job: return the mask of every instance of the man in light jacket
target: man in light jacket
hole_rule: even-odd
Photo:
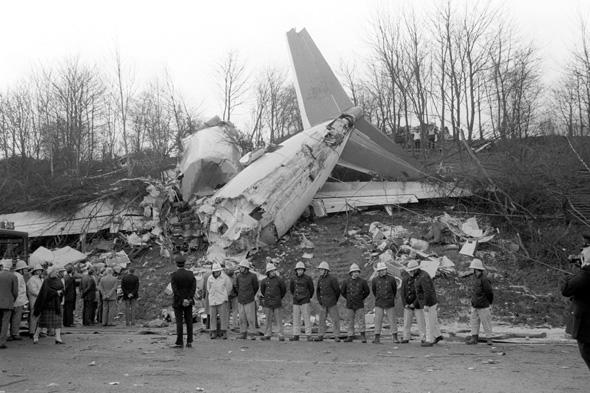
[[[113,271],[110,267],[105,269],[105,275],[101,279],[98,286],[98,289],[102,297],[102,320],[103,326],[114,326],[114,319],[113,319],[117,312],[116,308],[118,280],[113,275]]]
[[[15,265],[14,272],[18,282],[18,294],[13,307],[10,324],[10,336],[7,341],[18,340],[22,340],[19,333],[22,316],[25,307],[28,303],[28,300],[26,292],[26,285],[23,274],[25,269],[29,266],[24,261],[18,260]]]
[[[229,307],[228,303],[229,295],[233,288],[232,280],[223,272],[223,267],[218,263],[214,263],[212,267],[212,272],[207,281],[207,291],[209,303],[209,313],[211,317],[210,332],[210,338],[215,339],[218,337],[217,332],[218,328],[217,323],[217,315],[219,315],[220,323],[220,335],[222,339],[227,339],[227,332],[229,321]]]

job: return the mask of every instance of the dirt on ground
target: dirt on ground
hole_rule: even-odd
[[[587,392],[590,373],[579,356],[577,347],[573,341],[546,341],[468,345],[448,338],[431,348],[421,347],[417,339],[407,344],[393,344],[390,340],[381,344],[337,343],[330,340],[319,343],[302,341],[292,342],[239,340],[233,331],[228,340],[210,340],[206,334],[196,334],[193,348],[173,349],[168,346],[174,342],[174,328],[155,329],[111,327],[104,329],[81,327],[67,329],[63,338],[66,345],[55,345],[53,337],[42,338],[35,346],[30,339],[9,343],[9,348],[0,351],[0,392],[10,393],[35,392],[171,392],[339,392],[470,392],[523,392]]]

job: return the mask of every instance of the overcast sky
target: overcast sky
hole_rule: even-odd
[[[68,57],[79,56],[82,61],[112,66],[113,53],[118,46],[124,62],[133,67],[140,81],[163,74],[165,68],[191,106],[198,107],[202,118],[208,118],[221,112],[220,98],[214,77],[215,66],[228,51],[237,50],[253,72],[267,65],[289,67],[289,62],[285,34],[289,29],[306,27],[331,66],[336,70],[342,60],[361,59],[369,54],[366,38],[370,28],[370,22],[379,10],[409,4],[430,9],[434,0],[397,1],[369,0],[214,0],[200,1],[70,0],[0,0],[0,36],[2,52],[0,56],[0,90],[10,87],[38,66],[50,66]],[[547,80],[554,77],[577,36],[580,14],[590,17],[590,0],[496,0],[492,4],[502,4],[522,33],[523,38],[534,41],[541,51]]]

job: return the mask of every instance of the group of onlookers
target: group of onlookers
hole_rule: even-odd
[[[20,329],[23,313],[28,305],[29,313],[28,332],[34,343],[38,342],[40,337],[50,334],[55,335],[55,344],[63,344],[61,333],[63,327],[74,327],[74,312],[78,296],[83,300],[82,320],[84,326],[102,322],[103,326],[113,325],[117,310],[119,278],[115,276],[112,268],[108,267],[96,274],[92,266],[82,265],[80,271],[75,271],[72,265],[62,267],[37,264],[30,267],[23,261],[15,258],[10,265],[0,265],[0,319],[1,323],[0,340],[0,349],[6,348],[6,342],[22,340]],[[132,268],[121,275],[121,288],[125,309],[126,322],[127,326],[135,324],[135,308],[138,295],[139,281]]]
[[[210,324],[210,339],[227,338],[230,310],[235,311],[234,298],[237,303],[237,312],[232,315],[233,323],[239,315],[240,339],[248,338],[248,331],[257,328],[256,312],[257,292],[265,314],[266,324],[262,340],[271,340],[274,324],[277,328],[279,341],[285,341],[283,318],[283,299],[289,289],[292,296],[293,330],[289,341],[299,341],[301,334],[301,319],[305,329],[304,333],[307,341],[323,341],[326,335],[328,317],[332,323],[334,341],[340,341],[340,315],[337,302],[341,296],[346,300],[346,319],[348,327],[345,342],[354,341],[356,324],[362,342],[367,343],[365,320],[365,301],[372,292],[374,297],[375,313],[375,331],[372,343],[380,343],[384,317],[388,320],[393,343],[409,343],[411,339],[411,326],[415,317],[418,326],[422,346],[432,346],[443,339],[438,322],[438,301],[433,280],[427,271],[422,269],[417,260],[410,260],[402,273],[400,296],[404,310],[403,337],[399,338],[395,306],[398,290],[397,280],[388,271],[386,263],[377,263],[377,275],[369,282],[360,276],[361,270],[357,264],[350,265],[348,277],[340,282],[330,271],[329,264],[323,260],[318,267],[320,274],[315,286],[303,262],[298,262],[295,267],[295,273],[288,286],[273,263],[267,263],[265,271],[266,277],[259,282],[248,261],[241,262],[236,273],[217,263],[212,264],[212,273],[204,277],[204,293]],[[196,288],[196,281],[192,272],[184,268],[186,260],[185,256],[177,256],[176,261],[178,269],[171,277],[177,328],[177,340],[174,347],[183,347],[183,320],[187,325],[187,346],[192,346],[192,310]],[[487,340],[491,344],[491,321],[490,306],[493,300],[493,291],[482,261],[474,258],[470,265],[474,274],[471,301],[471,335],[465,343],[476,344],[479,340],[479,325],[483,325]],[[319,304],[319,326],[317,338],[312,337],[311,314],[311,299],[315,296]],[[220,324],[218,329],[217,318]]]

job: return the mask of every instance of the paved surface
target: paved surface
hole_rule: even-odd
[[[506,344],[469,346],[446,340],[433,348],[421,348],[418,342],[403,345],[385,344],[337,343],[330,340],[321,343],[236,340],[233,332],[228,340],[211,340],[204,334],[198,335],[193,348],[173,349],[167,347],[174,342],[171,329],[151,329],[149,334],[140,334],[142,329],[111,328],[102,332],[80,328],[63,335],[66,345],[56,346],[52,337],[43,338],[34,346],[29,338],[19,342],[9,342],[9,349],[0,350],[0,392],[295,392],[557,392],[588,392],[590,372],[583,363],[573,341],[562,343]]]

